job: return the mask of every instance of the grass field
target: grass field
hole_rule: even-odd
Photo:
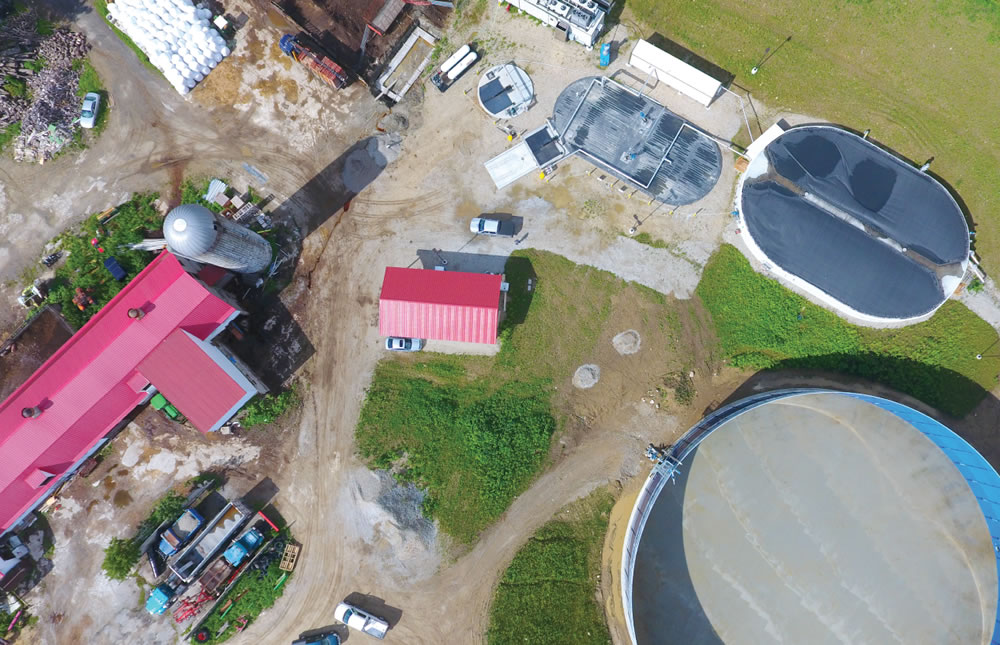
[[[414,481],[426,489],[425,512],[440,521],[440,528],[462,542],[472,542],[481,530],[496,520],[546,463],[551,437],[568,413],[553,402],[553,385],[564,381],[591,355],[609,316],[615,308],[643,308],[651,318],[676,321],[678,316],[663,316],[666,300],[661,294],[625,282],[607,272],[575,264],[560,256],[538,251],[519,251],[507,262],[506,277],[511,286],[506,319],[501,327],[502,349],[496,358],[424,354],[388,358],[378,365],[361,414],[356,434],[360,453],[374,467],[403,469],[402,479]],[[524,288],[529,278],[536,280],[536,288],[529,294]]]
[[[736,82],[769,106],[808,114],[860,130],[872,127],[872,137],[918,164],[934,156],[933,170],[957,192],[977,226],[976,248],[990,269],[1000,265],[1000,219],[996,186],[1000,185],[1000,136],[995,117],[1000,111],[1000,93],[993,88],[1000,51],[1000,3],[990,0],[918,0],[906,3],[859,0],[775,0],[765,3],[740,0],[706,0],[695,2],[665,2],[661,0],[622,0],[644,27],[642,36],[656,31],[736,75]],[[793,36],[753,77],[748,72],[762,57],[766,48],[780,45],[789,35]]]
[[[80,58],[73,62],[73,69],[79,71],[80,75],[77,92],[77,96],[81,99],[89,92],[96,92],[100,97],[100,104],[95,124],[91,131],[90,140],[100,136],[106,126],[111,107],[108,94],[97,72],[87,58]]]
[[[601,645],[611,643],[602,609],[595,600],[603,541],[614,500],[608,489],[600,489],[586,498],[568,506],[557,514],[557,518],[540,528],[519,551],[501,578],[491,608],[487,642],[491,645],[522,645],[526,643],[544,643],[548,645]]]
[[[955,416],[964,416],[996,385],[1000,364],[999,353],[986,351],[998,341],[997,331],[961,304],[950,300],[928,321],[899,329],[876,330],[854,326],[757,273],[735,247],[724,245],[708,263],[696,293],[711,313],[724,354],[734,366],[752,369],[803,368],[827,370],[856,375],[886,384]],[[975,359],[979,353],[986,354],[982,360]]]

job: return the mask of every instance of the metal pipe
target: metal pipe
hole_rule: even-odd
[[[744,104],[743,99],[740,95],[734,92],[723,86],[723,90],[732,94],[738,98],[740,102],[741,110],[743,114],[748,133],[752,142],[754,141],[754,137],[750,128],[750,127]]]

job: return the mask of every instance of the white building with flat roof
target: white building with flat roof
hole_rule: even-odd
[[[614,4],[614,0],[507,0],[509,5],[527,13],[560,32],[566,40],[573,40],[589,48],[593,47],[602,32],[606,15]]]

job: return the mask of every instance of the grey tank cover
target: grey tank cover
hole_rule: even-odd
[[[169,249],[179,255],[201,262],[214,265],[241,273],[257,273],[266,269],[272,258],[271,246],[263,237],[245,227],[217,215],[205,207],[195,204],[182,204],[171,210],[164,221],[163,232]]]

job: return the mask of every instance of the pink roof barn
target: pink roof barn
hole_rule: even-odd
[[[241,312],[190,275],[170,252],[162,253],[0,404],[0,534],[18,522],[86,459],[133,409],[159,389],[201,432],[216,430],[258,390],[210,340]],[[142,313],[133,318],[129,312],[134,309]]]
[[[381,335],[388,336],[496,344],[502,276],[498,275],[388,267],[385,272],[379,306],[379,330]]]

